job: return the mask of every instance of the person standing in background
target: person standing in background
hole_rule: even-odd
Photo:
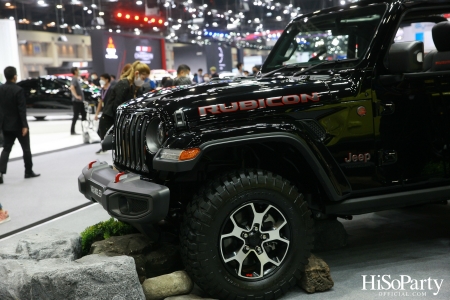
[[[243,63],[237,63],[236,68],[237,66],[237,71],[235,75],[238,77],[244,77],[246,76],[243,70]]]
[[[72,75],[73,73],[72,82],[70,88],[72,94],[73,112],[73,116],[70,134],[72,135],[76,135],[75,128],[76,123],[80,113],[82,118],[82,122],[86,120],[86,111],[84,105],[84,94],[82,90],[81,85],[79,81],[79,70],[76,66],[71,69]]]
[[[193,82],[197,83],[200,84],[198,83],[202,83],[204,82],[203,71],[201,68],[197,70],[199,71],[198,72],[196,77],[194,76]]]
[[[210,67],[211,76],[209,77],[214,78],[219,78],[219,74],[216,72],[216,68],[217,67],[214,66]]]
[[[114,86],[110,83],[111,79],[110,75],[105,73],[100,76],[100,81],[99,81],[102,88],[101,91],[101,98],[99,99],[97,108],[94,119],[97,121],[99,119],[98,116],[103,107],[105,106],[112,91],[115,85],[114,83]],[[99,125],[98,132],[101,139],[102,140],[103,140],[106,133],[109,128],[105,128],[100,126],[100,123]],[[99,154],[103,152],[102,148],[95,153]]]
[[[13,67],[6,67],[4,72],[7,82],[0,87],[0,128],[3,132],[4,138],[4,146],[0,158],[0,184],[3,184],[3,175],[6,174],[9,157],[12,147],[16,139],[19,141],[23,151],[23,158],[25,166],[25,178],[31,178],[40,176],[40,174],[35,174],[32,169],[33,165],[32,160],[32,156],[30,146],[30,140],[29,129],[26,117],[26,104],[25,95],[23,89],[16,84],[17,78],[17,70]]]
[[[111,94],[108,98],[101,117],[99,127],[109,129],[114,123],[118,106],[125,102],[134,98],[142,94],[142,87],[146,78],[148,78],[150,74],[150,69],[147,64],[142,63],[139,61],[135,61],[125,73],[121,75],[121,79],[114,87],[111,92]]]
[[[190,67],[185,64],[183,64],[179,66],[177,70],[177,77],[174,79],[173,84],[175,86],[186,85],[190,85],[193,83],[192,82],[189,76],[190,74]]]
[[[256,65],[252,67],[252,76],[256,76],[260,70],[261,66],[260,65]]]
[[[93,72],[91,75],[91,80],[90,82],[98,87],[100,86],[99,78],[98,77],[97,73]]]

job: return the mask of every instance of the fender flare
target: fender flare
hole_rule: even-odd
[[[343,194],[339,186],[338,180],[336,180],[332,174],[326,172],[323,166],[305,141],[294,134],[278,132],[280,133],[265,133],[239,136],[213,140],[202,143],[199,147],[201,150],[200,154],[194,159],[186,161],[177,161],[159,158],[161,153],[164,149],[160,149],[153,159],[153,168],[158,171],[179,172],[185,172],[194,169],[197,164],[205,153],[214,149],[226,146],[232,146],[248,144],[254,142],[263,142],[267,141],[274,142],[284,142],[289,144],[296,148],[306,160],[310,166],[331,201],[339,201],[345,199],[348,193]]]

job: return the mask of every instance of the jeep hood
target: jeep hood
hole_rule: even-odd
[[[305,109],[313,105],[317,105],[329,98],[329,90],[327,82],[331,76],[321,76],[298,78],[286,77],[262,79],[224,80],[196,85],[166,88],[148,93],[141,97],[122,104],[119,109],[133,110],[146,109],[155,109],[160,111],[171,120],[175,111],[182,110],[185,116],[186,121],[205,120],[212,119],[219,120],[229,116],[233,113],[248,113],[264,114],[270,111],[273,115],[274,110],[283,110],[296,108]]]

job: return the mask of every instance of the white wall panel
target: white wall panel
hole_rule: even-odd
[[[17,69],[18,77],[18,81],[20,81],[22,77],[21,74],[21,67],[19,57],[19,53],[17,35],[15,21],[13,20],[0,20],[0,36],[1,40],[0,53],[0,81],[4,84],[5,80],[3,73],[3,70],[8,66],[12,66]]]

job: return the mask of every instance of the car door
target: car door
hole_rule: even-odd
[[[397,74],[393,70],[407,61],[388,59],[392,52],[383,61],[380,71],[381,75],[375,85],[374,101],[377,112],[374,122],[376,130],[376,145],[378,156],[377,176],[379,181],[386,186],[402,186],[414,184],[438,184],[447,180],[450,175],[450,108],[450,68],[447,73],[419,70]],[[395,39],[390,47],[394,49],[401,43],[424,43],[426,52],[432,51],[433,42],[425,38],[431,39],[431,28],[435,23],[426,22],[418,12],[413,12],[421,22],[408,21],[408,15],[404,16],[403,22],[399,25]],[[440,16],[437,10],[423,12],[423,16],[436,14]],[[446,20],[442,17],[435,22]]]
[[[37,105],[38,105],[40,94],[39,84],[39,80],[37,79],[28,79],[18,83],[19,86],[23,88],[26,100],[27,109],[33,108]]]
[[[41,91],[42,95],[41,106],[49,109],[64,110],[68,110],[72,109],[72,103],[71,98],[70,91],[57,81],[52,79],[41,78]]]

